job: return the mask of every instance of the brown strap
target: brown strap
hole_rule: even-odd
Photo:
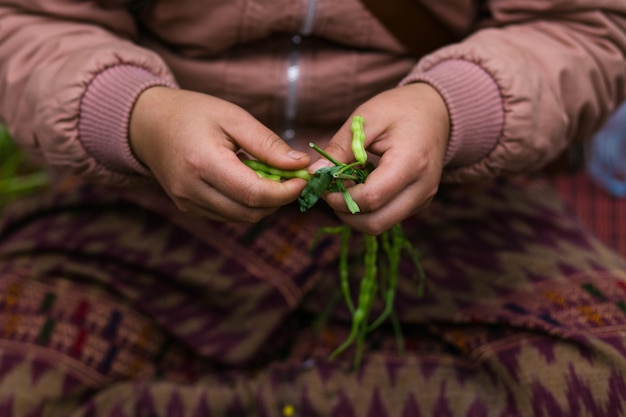
[[[401,43],[416,57],[420,57],[442,46],[455,42],[455,38],[451,30],[444,25],[437,17],[418,0],[360,0],[368,9],[387,29]]]

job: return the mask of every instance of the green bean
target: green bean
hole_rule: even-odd
[[[357,343],[357,352],[355,356],[355,365],[357,368],[361,361],[365,332],[366,334],[367,321],[376,291],[377,259],[378,244],[376,236],[364,234],[365,245],[364,264],[364,275],[361,280],[357,306],[352,316],[352,325],[350,333],[347,339],[331,354],[330,358],[332,359],[349,347],[356,339]]]
[[[360,208],[356,202],[354,200],[351,195],[347,190],[344,185],[341,181],[338,185],[339,191],[341,191],[345,202],[347,207],[352,214],[356,214],[356,213],[360,212]]]
[[[362,294],[359,300],[359,304],[365,311],[366,319],[362,323],[357,339],[357,349],[354,361],[355,368],[359,367],[361,360],[364,347],[364,343],[368,325],[366,321],[369,316],[377,290],[377,283],[376,278],[378,273],[377,266],[378,242],[378,237],[364,233],[366,247],[364,259],[365,274],[362,281],[369,281],[368,293]]]
[[[416,275],[419,280],[418,295],[423,295],[425,283],[425,275],[420,262],[420,255],[404,234],[400,222],[387,231],[382,233],[380,237],[364,234],[365,251],[363,259],[364,271],[360,284],[356,304],[352,299],[350,288],[348,262],[351,228],[346,224],[332,228],[321,228],[320,232],[340,234],[339,270],[340,288],[351,316],[352,321],[349,334],[344,342],[331,353],[330,359],[334,358],[354,343],[356,347],[354,366],[358,367],[362,359],[366,335],[380,326],[386,319],[390,319],[399,350],[404,352],[404,340],[399,319],[395,313],[394,306],[399,278],[399,269],[402,253],[407,252],[416,270]],[[367,163],[367,154],[365,147],[364,120],[362,116],[354,116],[351,126],[353,135],[352,146],[355,162],[344,164],[333,158],[315,144],[310,143],[311,147],[334,165],[320,169],[308,179],[308,183],[298,199],[301,211],[305,211],[313,206],[325,192],[341,192],[347,206],[351,213],[358,213],[360,209],[343,182],[349,181],[362,184],[373,169],[373,164]],[[370,322],[370,316],[373,303],[378,294],[384,303],[382,310],[376,319]],[[379,243],[385,256],[378,258]],[[273,172],[267,167],[262,167],[263,172]]]
[[[331,234],[338,234],[340,238],[339,272],[341,289],[346,303],[351,314],[354,314],[355,309],[351,297],[349,279],[349,268],[348,264],[349,248],[349,243],[352,231],[352,229],[347,224],[343,224],[336,227],[324,227],[319,230],[314,238],[312,246],[313,247],[322,233]]]
[[[349,242],[351,234],[351,229],[348,225],[344,225],[341,234],[341,243],[340,262],[339,266],[340,270],[340,282],[343,295],[349,310],[354,315],[355,308],[351,296],[349,277],[349,267],[348,263],[349,251]]]
[[[258,173],[260,172],[283,179],[298,178],[309,180],[310,176],[306,169],[292,170],[282,170],[268,165],[258,160],[244,160],[243,163],[254,170]]]
[[[274,181],[279,182],[282,180],[282,177],[279,175],[270,174],[263,171],[255,171],[259,177],[260,178],[265,178],[270,179]]]
[[[381,325],[383,321],[387,319],[392,314],[396,291],[399,272],[400,252],[405,246],[404,236],[400,233],[400,225],[396,224],[392,228],[390,232],[386,232],[387,241],[385,245],[383,245],[389,262],[389,269],[388,274],[389,284],[383,295],[383,298],[385,302],[385,307],[383,311],[375,321],[368,327],[368,331],[372,331]],[[388,235],[391,232],[391,242],[389,242]]]
[[[361,116],[357,115],[353,117],[351,125],[351,130],[353,134],[351,145],[354,156],[356,161],[360,164],[364,164],[367,160],[367,153],[365,149],[364,118]]]
[[[350,333],[347,339],[337,348],[330,355],[329,359],[332,360],[338,355],[350,346],[357,337],[360,327],[366,318],[365,312],[363,308],[357,307],[352,316],[352,324]],[[361,285],[361,291],[369,290],[369,288],[365,288],[365,286],[362,280]]]

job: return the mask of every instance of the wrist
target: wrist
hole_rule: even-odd
[[[433,125],[436,129],[435,134],[444,141],[443,145],[447,148],[451,132],[451,122],[449,110],[445,99],[438,90],[428,83],[422,82],[418,82],[413,85],[420,89],[420,94],[427,100],[433,117]]]
[[[171,88],[162,86],[153,86],[142,91],[136,100],[129,116],[128,141],[131,151],[135,158],[144,166],[149,166],[149,152],[151,148],[148,143],[158,134],[158,127],[155,126],[155,120],[159,118],[158,111],[167,100],[163,95]]]
[[[455,167],[471,165],[487,155],[495,146],[502,132],[504,121],[504,112],[499,89],[494,79],[481,67],[473,62],[460,60],[448,60],[440,63],[422,72],[415,72],[406,77],[400,84],[404,85],[410,83],[426,83],[436,90],[444,100],[449,114],[450,132],[444,163],[447,167]]]
[[[443,161],[447,151],[450,139],[451,129],[450,114],[444,97],[432,85],[422,82],[414,82],[416,83],[407,84],[399,88],[410,89],[411,96],[420,98],[421,107],[419,111],[424,113],[428,121],[429,135],[431,138],[437,141],[438,147],[441,151],[441,160]]]
[[[147,89],[159,85],[175,86],[174,82],[168,79],[159,77],[140,67],[129,65],[121,65],[109,68],[95,76],[87,88],[81,102],[81,106],[78,127],[80,141],[92,157],[99,163],[109,169],[120,173],[150,175],[149,171],[136,158],[129,143],[129,132],[130,114],[138,97]]]

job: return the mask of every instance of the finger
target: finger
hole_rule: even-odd
[[[395,150],[390,150],[381,157],[381,164],[369,175],[364,184],[359,184],[347,190],[361,209],[360,213],[354,215],[350,213],[340,193],[330,193],[325,196],[327,202],[345,222],[359,230],[374,234],[380,233],[405,218],[428,205],[436,193],[438,186],[441,172],[436,165],[429,165],[427,161],[418,162],[415,158],[409,160],[393,154]]]
[[[223,194],[208,184],[200,183],[200,185],[190,191],[189,197],[177,199],[177,205],[184,208],[184,211],[194,215],[221,221],[246,222],[254,223],[271,214],[276,211],[279,207],[250,207],[242,204]]]
[[[289,170],[301,169],[310,164],[310,158],[307,153],[294,150],[282,139],[261,123],[248,114],[244,112],[245,120],[234,120],[227,124],[225,122],[222,128],[237,144],[255,158],[271,166],[282,169]]]
[[[394,200],[379,210],[367,213],[359,213],[355,215],[348,212],[337,212],[337,216],[344,222],[350,226],[355,230],[374,235],[378,235],[389,229],[396,224],[425,208],[429,205],[432,199],[428,197],[426,200],[416,199],[419,194],[413,187],[396,196]]]
[[[214,188],[222,194],[230,196],[233,200],[246,207],[255,208],[273,208],[288,204],[296,200],[306,185],[306,181],[298,178],[291,179],[281,182],[260,178],[253,170],[248,167],[233,153],[225,148],[217,154],[221,163],[207,168],[206,176],[201,177],[206,185]]]
[[[352,143],[352,133],[350,129],[351,122],[345,122],[333,136],[323,149],[324,151],[334,159],[341,163],[348,163],[354,161],[354,156],[351,145]],[[320,156],[308,169],[311,174],[320,169],[320,168],[333,165],[334,164],[327,159]]]
[[[415,158],[410,159],[403,155],[398,155],[399,151],[391,149],[381,157],[379,165],[369,174],[365,182],[349,188],[349,192],[360,208],[362,213],[375,211],[388,204],[400,194],[417,183],[416,192],[422,191],[427,194],[429,186],[429,176],[423,174],[425,168],[422,168]],[[340,195],[329,195],[327,200],[330,206],[337,211],[347,211]],[[417,194],[416,199],[422,197]]]

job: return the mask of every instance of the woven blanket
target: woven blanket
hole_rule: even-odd
[[[540,180],[527,183],[505,182],[442,190],[428,209],[402,223],[403,229],[420,253],[427,280],[426,293],[420,297],[411,262],[403,260],[395,307],[404,340],[401,351],[393,325],[385,324],[367,336],[363,363],[355,370],[351,348],[331,361],[328,355],[347,337],[352,319],[344,304],[331,302],[340,289],[337,266],[339,237],[326,234],[310,249],[319,227],[338,225],[337,219],[322,204],[305,214],[290,206],[257,224],[227,224],[185,217],[164,197],[151,192],[130,192],[69,181],[44,194],[10,205],[0,223],[0,417],[242,416],[365,417],[469,416],[615,416],[626,412],[626,259],[591,232],[548,184]],[[351,286],[357,289],[362,267],[362,241],[357,233],[350,244]]]

